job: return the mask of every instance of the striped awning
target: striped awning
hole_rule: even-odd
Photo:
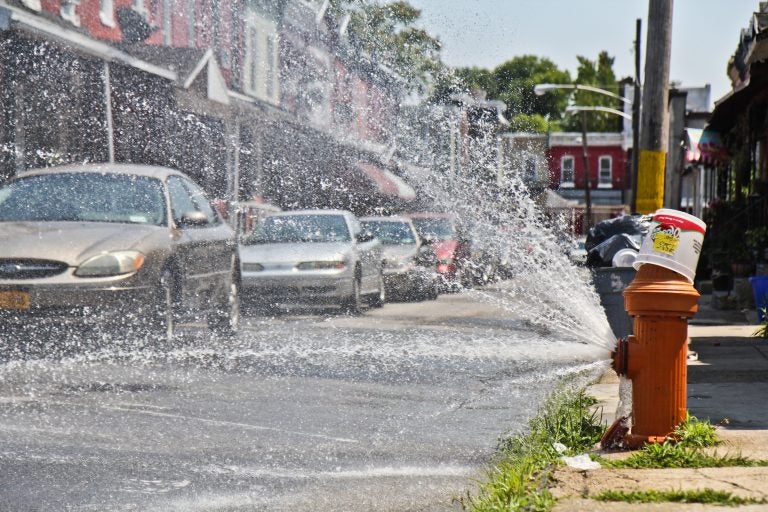
[[[414,189],[398,176],[389,171],[370,163],[364,162],[358,162],[357,167],[367,178],[374,187],[377,192],[383,196],[395,198],[407,202],[413,201],[416,197]]]
[[[715,165],[729,161],[729,155],[719,132],[708,127],[703,128],[705,129],[689,128],[684,129],[686,137],[685,144],[686,151],[685,156],[686,164],[703,164]]]
[[[720,132],[706,126],[702,131],[698,144],[699,150],[701,154],[701,160],[706,163],[714,164],[725,163],[729,161],[730,156],[721,136]]]

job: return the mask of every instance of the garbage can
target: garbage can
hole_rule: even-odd
[[[593,281],[610,326],[616,338],[623,338],[633,333],[633,321],[625,309],[623,291],[633,280],[637,271],[632,267],[602,267],[593,269]]]
[[[748,278],[752,288],[755,305],[757,311],[758,321],[762,323],[765,321],[765,310],[768,309],[768,276],[753,276]]]

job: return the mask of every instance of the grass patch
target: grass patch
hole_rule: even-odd
[[[768,466],[768,461],[758,461],[737,455],[736,456],[711,454],[704,453],[701,448],[693,447],[680,443],[666,441],[661,444],[647,444],[640,450],[634,453],[628,458],[620,460],[609,460],[601,458],[600,462],[604,467],[615,468],[643,469],[656,468],[697,468],[720,467],[745,467]]]
[[[634,491],[630,492],[622,491],[604,491],[591,497],[596,500],[611,502],[644,503],[660,503],[665,502],[688,503],[694,503],[725,506],[737,506],[755,504],[766,504],[765,500],[735,496],[728,492],[706,489],[701,490],[682,491]]]
[[[716,433],[716,428],[707,421],[700,420],[694,416],[687,414],[686,419],[674,430],[673,435],[678,441],[666,441],[661,444],[647,444],[640,450],[623,460],[610,460],[599,458],[600,462],[604,467],[615,468],[644,469],[655,468],[695,468],[718,467],[749,467],[768,466],[768,461],[753,460],[739,455],[720,455],[706,453],[701,449],[716,446],[719,442]]]
[[[521,434],[499,441],[499,459],[489,474],[489,481],[481,485],[479,495],[460,500],[463,509],[475,512],[491,512],[516,510],[537,511],[547,511],[553,507],[555,500],[549,491],[552,473],[562,455],[576,455],[592,448],[599,440],[605,429],[601,423],[599,413],[589,410],[597,401],[582,391],[560,391],[550,396],[537,415],[530,423],[526,434]],[[560,444],[562,452],[554,447]]]
[[[716,446],[719,442],[716,432],[716,428],[710,422],[701,420],[687,412],[685,420],[673,431],[673,436],[678,439],[680,444],[691,447],[699,448]]]

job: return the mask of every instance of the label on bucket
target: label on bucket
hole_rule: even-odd
[[[652,219],[652,227],[642,244],[636,262],[632,265],[637,268],[644,263],[651,263],[668,268],[682,274],[692,282],[695,276],[695,271],[701,250],[706,226],[701,220],[686,213],[667,209],[657,210]]]
[[[679,245],[680,238],[679,237],[679,232],[671,234],[666,232],[659,232],[651,235],[653,240],[653,246],[654,250],[660,252],[671,255],[675,253]]]

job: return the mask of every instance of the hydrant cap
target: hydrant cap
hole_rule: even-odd
[[[698,309],[698,300],[700,295],[688,280],[678,273],[666,268],[653,264],[643,264],[634,279],[623,292],[626,311],[632,316],[647,314],[667,316],[675,316],[692,317]]]

